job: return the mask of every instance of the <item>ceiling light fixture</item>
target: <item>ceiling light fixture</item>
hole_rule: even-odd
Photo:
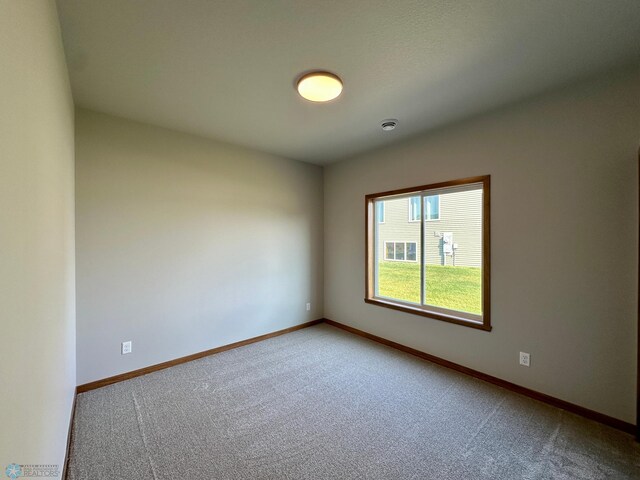
[[[390,131],[395,129],[397,125],[398,121],[397,119],[387,119],[382,121],[381,126],[384,132],[385,131]]]
[[[341,94],[343,87],[342,81],[337,75],[323,71],[316,71],[304,75],[297,81],[297,90],[300,95],[307,100],[314,102],[326,102],[335,99]]]

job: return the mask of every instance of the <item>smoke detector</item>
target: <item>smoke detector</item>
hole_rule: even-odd
[[[381,128],[385,131],[390,131],[395,129],[398,123],[398,119],[385,119],[387,120],[383,120],[381,124]]]

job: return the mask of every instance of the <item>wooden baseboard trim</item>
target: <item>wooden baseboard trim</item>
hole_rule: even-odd
[[[72,442],[73,423],[74,421],[76,405],[77,397],[78,392],[76,387],[74,394],[70,416],[66,447],[64,461],[60,479],[64,480],[67,478],[68,466],[69,461],[70,457],[70,450]]]
[[[219,347],[178,358],[165,362],[103,379],[77,386],[77,393],[82,393],[150,373],[215,354],[261,341],[322,323],[324,319],[318,319],[309,322],[284,329]]]
[[[557,398],[498,378],[444,359],[386,339],[329,319],[324,319],[325,323],[354,334],[385,345],[468,375],[517,393],[565,410],[634,435],[636,434],[636,425],[624,421]]]

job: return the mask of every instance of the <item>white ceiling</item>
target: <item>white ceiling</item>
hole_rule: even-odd
[[[162,0],[57,0],[75,102],[78,106],[238,144],[294,159],[323,164],[375,148],[618,65],[640,61],[640,0]],[[344,93],[329,104],[312,104],[301,99],[294,90],[296,76],[311,69],[327,69],[343,77]],[[383,133],[379,122],[388,117],[400,119],[398,129]]]

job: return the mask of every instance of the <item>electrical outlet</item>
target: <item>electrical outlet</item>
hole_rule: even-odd
[[[520,360],[519,361],[520,365],[528,367],[530,366],[530,353],[520,352],[520,357],[519,355]]]
[[[311,303],[306,303],[306,310],[309,311],[311,310]]]
[[[128,354],[132,352],[132,341],[125,341],[127,342],[122,342],[121,347],[121,354],[123,355]]]

